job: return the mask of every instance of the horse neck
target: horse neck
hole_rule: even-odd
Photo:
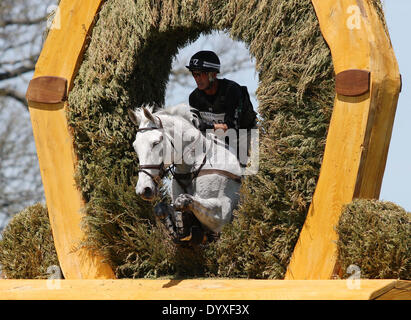
[[[184,162],[187,156],[187,153],[192,151],[197,145],[202,147],[206,139],[199,130],[183,119],[179,117],[169,116],[162,120],[165,129],[174,146],[177,151],[175,158],[175,162],[176,172],[181,173],[190,172],[201,164],[204,158],[204,153],[195,154],[195,159],[189,163]]]

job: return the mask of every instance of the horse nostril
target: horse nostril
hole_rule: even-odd
[[[144,194],[143,192],[144,197],[149,198],[151,198],[152,194],[152,192],[151,188],[147,187],[145,188],[144,189]]]

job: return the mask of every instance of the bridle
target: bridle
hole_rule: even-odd
[[[142,172],[148,175],[152,180],[155,184],[157,186],[164,177],[165,177],[169,171],[186,193],[188,185],[184,185],[179,179],[186,179],[186,177],[190,177],[192,181],[199,173],[206,161],[206,153],[205,153],[203,161],[199,168],[194,172],[186,173],[180,174],[182,173],[175,173],[174,168],[175,170],[175,164],[174,162],[166,169],[163,162],[158,165],[149,164],[145,165],[140,165],[138,171],[138,172]],[[159,122],[159,127],[153,127],[141,128],[137,129],[137,133],[155,130],[160,130],[164,129],[160,118],[158,116],[157,118]],[[147,169],[152,169],[159,170],[159,172],[156,176],[145,170]],[[201,133],[194,143],[195,144],[197,143],[201,136]],[[173,142],[170,140],[171,145],[175,149]],[[183,159],[185,152],[182,156]]]
[[[166,175],[169,171],[173,176],[174,178],[186,194],[187,192],[187,188],[190,183],[196,178],[203,175],[208,174],[218,174],[223,175],[231,179],[241,183],[241,177],[224,170],[212,169],[202,169],[206,162],[207,152],[205,152],[203,160],[201,164],[198,169],[193,172],[185,173],[175,173],[175,165],[174,161],[167,169],[164,165],[164,162],[158,165],[148,164],[139,166],[138,172],[142,172],[148,175],[157,187],[160,182]],[[159,127],[152,127],[142,128],[137,129],[137,133],[155,130],[160,130],[164,129],[160,118],[157,116],[159,123]],[[152,169],[159,170],[159,174],[156,176],[145,170],[147,169]],[[193,144],[194,145],[197,143],[201,136],[200,134]],[[190,182],[188,184],[184,184],[181,180],[187,180]],[[170,143],[175,150],[174,144],[170,138]],[[182,160],[184,157],[185,153],[183,153]]]
[[[151,165],[153,164],[147,165],[140,165],[138,171],[138,172],[142,172],[148,175],[153,181],[156,185],[158,185],[162,178],[166,175],[170,168],[166,169],[164,167],[164,163],[162,162],[161,164],[157,165]],[[155,130],[159,130],[163,129],[163,126],[160,118],[158,116],[157,118],[159,121],[160,126],[158,127],[153,127],[141,128],[137,129],[137,133]],[[145,170],[147,169],[154,169],[159,170],[159,174],[156,176],[153,175],[149,172]]]

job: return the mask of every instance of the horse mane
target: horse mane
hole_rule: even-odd
[[[155,116],[164,116],[173,118],[174,117],[179,117],[193,127],[198,129],[199,123],[198,115],[192,111],[192,107],[186,104],[183,103],[164,108],[157,108],[153,105],[148,105],[142,106]],[[134,112],[140,115],[141,120],[140,127],[142,126],[144,127],[149,121],[144,115],[143,108],[137,108]]]
[[[198,125],[198,123],[194,124],[196,118],[198,121],[197,114],[192,111],[193,109],[192,107],[186,104],[182,103],[183,104],[180,104],[161,109],[153,114],[158,115],[164,115],[173,117],[178,116],[182,117],[184,119],[194,128],[198,130],[199,130]],[[217,145],[219,145],[224,148],[226,147],[225,143],[224,141],[220,139],[216,139],[212,138],[213,142]],[[208,139],[210,138],[208,134],[204,136]]]
[[[192,109],[189,105],[182,103],[183,104],[179,104],[165,108],[161,109],[154,113],[154,115],[158,115],[160,116],[162,115],[174,117],[177,116],[182,118],[188,122],[194,127],[198,129],[196,125],[192,122],[197,116],[191,111]]]
[[[182,103],[183,104],[179,104],[165,108],[161,109],[154,113],[157,115],[180,116],[189,121],[192,116],[191,108],[189,105]]]

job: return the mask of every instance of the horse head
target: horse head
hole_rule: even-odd
[[[131,120],[138,128],[133,146],[139,159],[139,176],[136,188],[136,193],[146,200],[152,201],[158,192],[158,185],[164,174],[165,164],[164,151],[165,147],[164,130],[160,117],[153,115],[152,108],[147,107],[143,107],[134,111],[128,110],[129,116]]]
[[[188,105],[176,105],[154,113],[152,107],[142,107],[134,111],[129,110],[129,116],[132,121],[138,128],[133,146],[139,159],[139,178],[136,187],[136,193],[146,200],[153,200],[158,192],[158,186],[161,180],[168,171],[171,165],[189,167],[195,164],[200,156],[202,162],[205,155],[202,140],[202,135],[197,126],[198,117]]]

